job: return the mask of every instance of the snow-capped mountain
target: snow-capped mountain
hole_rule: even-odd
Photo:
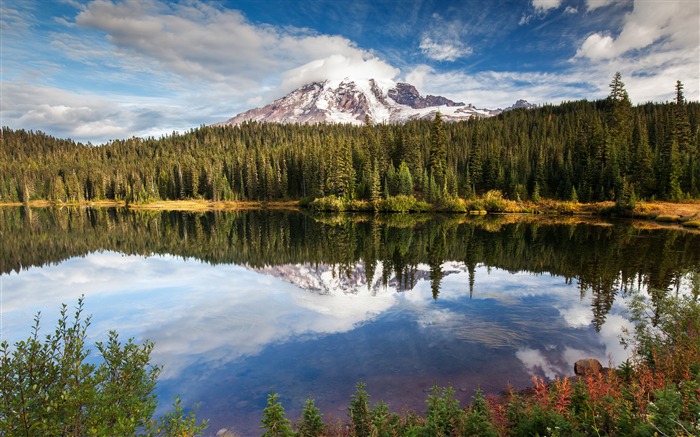
[[[499,114],[503,110],[478,109],[471,105],[453,101],[441,96],[422,96],[413,85],[405,83],[381,83],[373,79],[365,80],[347,79],[310,83],[263,107],[249,110],[217,125],[236,125],[246,121],[258,121],[288,123],[306,123],[310,124],[326,122],[339,123],[364,124],[366,114],[373,123],[400,123],[415,119],[432,119],[439,110],[445,121],[455,121],[468,119],[474,117],[482,118]],[[518,101],[512,108],[530,104],[525,101]]]

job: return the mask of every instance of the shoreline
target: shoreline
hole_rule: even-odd
[[[538,203],[527,202],[520,204],[518,208],[502,212],[478,211],[478,215],[497,215],[501,216],[514,215],[531,216],[544,219],[560,218],[566,221],[576,218],[602,219],[617,218],[632,220],[636,227],[654,228],[671,226],[688,230],[695,229],[700,230],[700,200],[680,203],[656,201],[650,202],[638,202],[633,210],[622,214],[609,213],[615,202],[576,203],[546,199]],[[188,200],[170,200],[145,203],[130,203],[108,200],[73,202],[56,202],[44,200],[33,200],[25,203],[19,202],[0,202],[0,207],[13,207],[26,206],[34,208],[88,207],[103,208],[117,207],[135,210],[197,212],[220,211],[235,211],[261,209],[266,210],[288,210],[297,211],[303,209],[299,201],[213,201],[197,199]],[[475,210],[460,214],[475,215]],[[380,215],[391,215],[396,213],[381,212]]]

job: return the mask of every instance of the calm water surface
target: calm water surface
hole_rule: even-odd
[[[209,434],[227,426],[246,436],[259,434],[258,424],[270,389],[277,391],[290,418],[298,418],[306,397],[313,397],[324,414],[346,419],[348,402],[358,380],[366,382],[371,399],[387,401],[395,411],[408,407],[423,412],[428,389],[434,384],[454,386],[461,401],[468,402],[476,387],[495,394],[510,384],[525,388],[534,375],[550,378],[571,374],[574,360],[588,356],[619,364],[628,354],[619,344],[620,329],[626,325],[624,296],[635,290],[683,288],[689,272],[700,270],[700,235],[676,230],[637,230],[626,224],[548,224],[509,217],[489,218],[411,216],[407,217],[315,216],[292,212],[179,213],[167,212],[132,212],[109,209],[44,209],[0,208],[0,268],[2,272],[2,337],[12,342],[28,337],[33,316],[41,310],[44,330],[52,330],[61,303],[73,305],[85,294],[86,312],[93,315],[91,341],[105,340],[108,330],[156,342],[152,361],[165,366],[157,388],[163,407],[178,393],[187,406],[200,402],[199,418],[210,418]]]

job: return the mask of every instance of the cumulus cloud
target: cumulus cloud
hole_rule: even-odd
[[[323,59],[316,59],[301,66],[287,71],[283,75],[284,79],[279,89],[286,92],[315,81],[343,79],[349,77],[356,79],[375,79],[381,81],[391,81],[401,71],[378,58],[357,52],[347,56],[338,54],[329,56]]]
[[[537,17],[543,18],[552,10],[559,8],[561,5],[561,0],[532,0],[532,6],[535,13],[523,14],[518,24],[521,26],[529,24],[531,20]],[[570,13],[568,6],[565,12]]]
[[[554,9],[559,8],[561,4],[561,0],[532,0],[532,4],[536,12],[545,12]]]
[[[3,85],[3,93],[2,116],[6,123],[10,123],[14,127],[32,127],[53,132],[57,135],[63,135],[78,139],[85,138],[84,134],[87,130],[90,137],[129,137],[127,116],[108,103],[108,99],[94,95],[84,95],[55,88],[36,85],[29,83],[15,82],[11,81]]]
[[[326,60],[334,56],[343,57],[345,64],[359,70],[365,69],[372,56],[344,37],[318,34],[305,29],[283,28],[268,25],[252,24],[238,10],[221,10],[198,1],[175,4],[156,1],[144,2],[137,0],[128,0],[118,3],[96,0],[89,4],[76,18],[75,24],[104,32],[108,41],[124,54],[138,57],[148,62],[157,62],[168,70],[193,80],[231,83],[242,89],[265,80],[274,81],[279,73],[318,60]],[[333,65],[332,60],[325,65]]]
[[[583,41],[572,59],[571,73],[583,78],[588,75],[587,81],[600,84],[597,96],[602,97],[609,91],[605,85],[616,71],[621,72],[632,101],[638,103],[669,100],[673,97],[673,85],[679,79],[686,85],[686,94],[692,101],[700,97],[700,35],[696,24],[700,21],[700,4],[693,2],[674,1],[660,2],[634,1],[632,10],[623,17],[621,26],[592,33]],[[588,3],[589,9],[608,5],[597,3]]]
[[[398,74],[398,70],[344,37],[321,34],[305,29],[250,23],[239,11],[219,8],[198,0],[178,2],[128,0],[118,1],[95,0],[85,4],[74,4],[79,11],[73,20],[67,20],[42,38],[49,40],[43,46],[52,52],[41,59],[66,59],[80,64],[88,81],[98,81],[102,92],[84,91],[92,87],[71,76],[69,86],[58,85],[54,75],[61,71],[58,65],[48,75],[45,66],[36,66],[30,77],[27,66],[37,64],[36,58],[21,59],[24,77],[5,75],[2,108],[3,119],[13,127],[44,130],[55,135],[99,143],[121,137],[158,135],[205,123],[209,124],[226,119],[237,113],[273,99],[312,80],[350,76],[369,77],[389,81]],[[8,14],[3,17],[4,23],[25,14]],[[39,52],[26,50],[25,58]],[[43,77],[54,78],[47,82]]]
[[[588,36],[576,53],[576,58],[587,58],[593,60],[604,60],[624,55],[632,51],[643,49],[657,44],[656,50],[663,50],[681,48],[697,52],[700,41],[697,26],[700,19],[700,4],[693,2],[674,1],[660,2],[636,1],[633,10],[625,16],[624,23],[621,31],[617,37],[601,32],[594,33]]]

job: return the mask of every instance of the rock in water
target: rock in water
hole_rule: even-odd
[[[583,359],[576,361],[574,367],[574,371],[576,375],[583,376],[589,374],[597,374],[602,372],[603,368],[602,364],[596,359],[589,358],[587,359]]]

